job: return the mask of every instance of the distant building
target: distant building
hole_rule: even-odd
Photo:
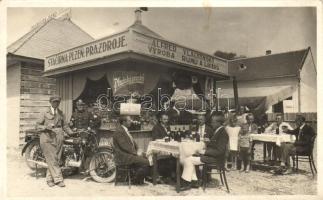
[[[44,69],[44,60],[46,56],[89,42],[93,41],[92,37],[71,21],[69,17],[65,15],[64,18],[51,18],[38,25],[12,44],[7,49],[7,113],[8,147],[16,147],[22,143],[23,135],[25,130],[33,128],[40,113],[46,109],[49,105],[48,98],[56,92],[56,79],[44,77],[42,76]]]
[[[236,77],[238,84],[239,105],[245,105],[256,112],[262,113],[263,112],[271,113],[280,112],[284,113],[311,112],[317,112],[317,103],[316,99],[317,95],[317,73],[315,64],[312,55],[311,48],[309,47],[306,49],[275,54],[271,54],[271,51],[266,51],[266,55],[257,57],[245,58],[229,61],[229,74]],[[221,88],[220,91],[220,101],[222,107],[227,107],[227,103],[231,104],[230,108],[234,108],[232,81],[217,82],[217,87]]]

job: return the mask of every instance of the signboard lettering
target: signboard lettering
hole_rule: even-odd
[[[103,54],[106,54],[112,51],[123,48],[127,46],[126,38],[125,34],[120,36],[112,38],[107,38],[94,43],[89,44],[69,51],[60,53],[53,56],[48,57],[46,60],[46,67],[49,68],[53,66],[67,65],[69,64],[77,62],[75,61],[89,60]]]
[[[144,54],[148,56],[160,58],[169,61],[185,65],[192,68],[204,70],[219,73],[226,75],[228,74],[228,66],[226,61],[199,51],[188,48],[182,46],[168,41],[137,33],[134,30],[131,35],[128,31],[111,37],[109,37],[75,48],[47,57],[45,61],[45,71],[62,67],[78,64],[82,62],[87,62],[97,58],[100,58],[112,55],[116,53],[132,51],[136,53]]]

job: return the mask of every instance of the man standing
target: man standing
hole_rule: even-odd
[[[194,188],[198,187],[196,173],[195,169],[195,165],[200,165],[206,163],[216,163],[219,165],[224,165],[225,155],[227,148],[229,138],[227,134],[223,125],[224,121],[224,116],[222,112],[214,112],[211,117],[211,125],[215,131],[212,135],[209,142],[206,142],[206,149],[199,151],[200,156],[191,156],[186,158],[183,162],[183,170],[181,184],[181,190],[186,190],[192,187]]]
[[[198,114],[197,119],[197,133],[200,134],[200,138],[211,138],[213,131],[213,130],[210,126],[206,125],[206,118],[204,114]]]
[[[113,136],[113,142],[115,153],[116,165],[128,165],[135,170],[135,174],[134,181],[135,184],[144,184],[144,178],[149,175],[150,170],[149,163],[148,159],[142,156],[142,151],[138,150],[137,144],[135,142],[132,136],[127,129],[131,126],[132,121],[131,117],[127,115],[119,117],[120,126],[117,127],[116,131]]]
[[[282,168],[287,167],[287,169],[284,174],[287,174],[292,172],[292,170],[290,166],[290,156],[296,155],[296,153],[312,153],[310,152],[312,149],[314,144],[313,143],[313,139],[316,135],[316,134],[313,128],[305,123],[305,117],[301,115],[297,115],[295,121],[297,128],[294,130],[288,130],[286,127],[284,131],[285,132],[289,134],[295,135],[297,139],[295,143],[282,143],[281,150],[282,148],[282,157],[281,164]]]
[[[62,174],[61,169],[59,165],[62,153],[63,148],[64,132],[65,131],[69,134],[73,133],[69,128],[67,123],[65,123],[64,118],[62,111],[58,109],[59,103],[60,105],[61,98],[57,96],[52,96],[54,97],[50,97],[50,102],[51,106],[46,112],[42,114],[40,118],[36,124],[36,129],[41,131],[40,136],[40,146],[45,157],[48,168],[46,174],[46,180],[49,187],[53,187],[55,184],[61,187],[65,187]]]

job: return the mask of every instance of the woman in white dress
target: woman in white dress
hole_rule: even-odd
[[[229,145],[228,143],[229,149],[229,157],[231,157],[232,166],[231,168],[232,170],[236,170],[236,166],[238,153],[238,144],[239,134],[241,130],[241,128],[238,124],[237,121],[237,116],[235,115],[230,115],[229,118],[228,124],[225,128],[228,134],[229,138]]]

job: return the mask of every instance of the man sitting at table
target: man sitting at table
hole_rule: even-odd
[[[192,188],[190,187],[196,188],[199,186],[197,180],[195,168],[196,165],[200,165],[206,163],[214,163],[220,165],[224,165],[225,154],[229,139],[223,124],[225,120],[223,112],[216,112],[212,113],[211,120],[211,125],[215,131],[209,141],[206,139],[205,141],[206,145],[206,149],[200,150],[198,156],[194,155],[186,158],[183,161],[183,170],[181,182],[181,190],[186,190]]]
[[[167,113],[163,112],[162,112],[157,115],[158,121],[158,123],[153,127],[152,132],[152,140],[160,139],[164,139],[166,136],[170,136],[170,129],[168,124],[169,120]]]
[[[249,134],[257,134],[258,128],[258,127],[254,122],[254,115],[252,113],[248,113],[246,116],[246,122],[248,123],[242,124],[241,128],[242,126],[242,131],[243,131]],[[254,142],[251,148],[251,150],[253,150],[255,145],[255,144]]]
[[[213,131],[213,129],[209,126],[206,124],[206,117],[204,113],[199,113],[197,116],[197,133],[200,134],[200,138],[211,138]]]
[[[279,134],[283,134],[283,127],[287,127],[288,130],[293,130],[293,129],[289,123],[285,122],[284,121],[283,114],[280,114],[280,113],[276,115],[276,122],[274,122],[268,126],[265,130],[266,133],[272,133]],[[268,154],[267,160],[271,160],[273,154],[273,160],[277,160],[277,158],[280,162],[281,158],[281,147],[279,147],[272,143],[266,143]]]
[[[311,126],[307,125],[305,121],[305,117],[301,115],[297,115],[295,121],[297,128],[294,130],[289,130],[285,128],[284,132],[290,134],[295,135],[297,139],[295,143],[282,143],[281,147],[282,151],[282,156],[281,167],[287,169],[284,173],[284,174],[288,174],[292,172],[292,170],[290,164],[290,156],[296,155],[296,153],[306,153],[311,151],[312,149],[312,140],[316,135],[315,131],[314,130]]]
[[[135,169],[135,175],[133,183],[136,184],[144,184],[144,178],[150,174],[150,170],[149,163],[148,159],[142,156],[142,150],[139,150],[131,134],[129,133],[128,128],[131,126],[132,120],[130,116],[120,116],[119,120],[120,124],[117,128],[113,136],[113,145],[114,145],[116,165],[127,165]]]
[[[163,177],[164,177],[166,182],[171,182],[170,177],[175,178],[176,162],[175,158],[167,155],[163,156],[159,156],[158,159],[158,173]],[[160,139],[164,139],[166,136],[170,137],[170,131],[168,123],[169,119],[169,118],[167,114],[168,113],[162,112],[158,114],[158,123],[153,127],[152,132],[152,140]]]

